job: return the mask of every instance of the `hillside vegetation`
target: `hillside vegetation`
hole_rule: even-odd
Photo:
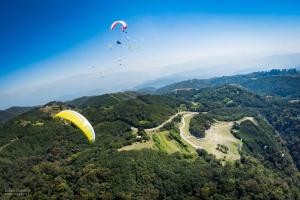
[[[212,118],[207,115],[199,113],[199,114],[192,118],[190,122],[189,131],[192,135],[198,138],[202,138],[205,137],[205,130],[209,129],[211,125],[214,121]]]
[[[15,117],[32,109],[32,107],[12,107],[10,108],[9,108],[5,110],[0,110],[0,123],[4,123]]]
[[[190,91],[183,90],[176,93],[171,93],[170,95],[176,98],[183,99],[189,102],[195,102],[199,105],[196,110],[202,112],[208,112],[207,114],[213,118],[222,121],[232,121],[240,119],[243,117],[250,116],[257,117],[257,116],[265,118],[280,135],[283,139],[293,158],[299,170],[300,167],[300,148],[299,144],[300,138],[299,131],[300,133],[300,117],[299,119],[300,111],[300,102],[291,103],[281,98],[267,97],[261,96],[244,89],[239,86],[233,85],[224,85],[219,87],[205,88],[198,90],[188,90]],[[193,104],[189,103],[189,107],[194,111]]]
[[[244,75],[226,76],[216,78],[206,79],[196,79],[184,81],[172,84],[158,89],[156,92],[160,94],[167,93],[178,90],[187,89],[199,89],[209,87],[219,86],[225,84],[237,84],[249,89],[255,92],[266,95],[279,96],[291,98],[300,98],[300,74],[294,69],[284,70],[275,70],[275,69],[268,72],[256,72]]]
[[[196,90],[184,90],[166,95],[146,95],[134,93],[121,93],[82,98],[67,102],[50,102],[44,106],[35,108],[14,118],[0,126],[0,176],[1,199],[137,199],[296,199],[300,199],[300,187],[299,164],[299,147],[293,145],[299,143],[299,103],[289,103],[285,99],[264,97],[234,85],[224,85]],[[254,116],[258,126],[249,120],[233,125],[232,134],[239,140],[243,140],[240,160],[224,163],[213,155],[203,150],[196,150],[187,145],[180,136],[176,123],[181,121],[176,116],[171,123],[167,123],[159,129],[159,134],[153,141],[154,149],[135,149],[121,152],[119,149],[137,142],[146,143],[152,139],[147,136],[145,129],[157,127],[179,111],[186,110],[204,112],[210,119],[222,121],[235,121],[247,116]],[[75,127],[52,118],[52,115],[61,110],[70,108],[79,111],[90,121],[96,131],[96,141],[89,145],[81,132]],[[29,192],[20,196],[6,193],[11,190],[24,190]],[[141,134],[141,139],[137,138]]]

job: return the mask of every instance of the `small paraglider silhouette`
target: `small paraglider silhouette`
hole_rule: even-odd
[[[117,20],[119,21],[114,21],[111,25],[111,30],[114,30],[117,25],[121,25],[121,28],[122,32],[127,33],[127,31],[126,31],[128,27],[126,22],[122,20]],[[123,44],[118,40],[116,43],[120,45],[121,44]],[[127,38],[130,38],[127,36],[126,39],[128,40]]]
[[[122,20],[118,20],[118,21],[113,22],[111,26],[111,30],[113,30],[116,26],[120,24],[121,26],[121,30],[126,33],[128,32],[124,30],[128,29],[126,28],[128,27],[126,22]],[[120,45],[121,44],[123,44],[118,40],[116,43]]]
[[[125,31],[127,28],[128,27],[126,22],[122,20],[120,20],[118,21],[113,22],[111,26],[111,30],[113,30],[119,23],[121,26],[121,30],[126,33],[128,32]]]
[[[122,58],[120,57],[119,56],[118,61],[120,66],[122,66]]]
[[[264,149],[266,149],[267,148],[266,144],[263,148]]]
[[[128,27],[126,22],[122,20],[117,20],[119,21],[114,21],[111,25],[110,29],[113,31],[115,31],[117,30],[116,27],[120,27],[122,32],[124,32],[121,34],[127,34],[127,29]],[[122,39],[120,38],[116,41],[115,46],[116,47],[124,49],[125,48],[124,44],[128,44],[127,43],[132,40],[131,39],[128,35],[122,35]],[[121,66],[123,65],[122,59],[120,56],[118,59],[118,65]],[[131,45],[131,46],[128,47],[129,50],[133,50],[135,47]],[[109,49],[113,49],[110,47],[109,45]]]

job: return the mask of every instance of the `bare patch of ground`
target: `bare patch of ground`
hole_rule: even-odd
[[[206,130],[206,136],[203,138],[197,138],[191,135],[189,131],[189,123],[192,117],[195,116],[195,113],[190,113],[183,115],[182,121],[181,134],[182,138],[191,145],[195,148],[201,148],[205,149],[209,153],[215,155],[217,159],[234,160],[240,160],[240,155],[239,150],[242,146],[242,141],[236,138],[232,135],[231,131],[234,121],[229,122],[217,121],[211,126],[209,130]],[[226,154],[216,149],[219,143],[220,144],[227,146],[229,150]],[[252,121],[256,126],[257,124],[256,120],[252,117],[245,117],[235,122],[240,123],[243,121],[248,120]]]

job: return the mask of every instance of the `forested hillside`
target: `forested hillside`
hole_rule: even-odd
[[[0,110],[0,123],[2,123],[6,122],[15,117],[25,112],[26,112],[33,108],[31,107],[13,107],[9,108],[5,110]]]
[[[261,116],[267,119],[267,120],[279,133],[284,140],[292,155],[296,164],[300,169],[300,164],[299,160],[300,152],[299,142],[300,138],[299,131],[300,133],[300,117],[299,119],[300,111],[300,102],[292,102],[279,98],[265,97],[248,91],[238,86],[227,85],[213,88],[205,88],[198,90],[183,90],[170,94],[171,96],[193,102],[197,102],[197,111],[206,112],[214,118],[219,120],[223,120],[227,121],[239,119],[245,116],[251,116],[256,117]],[[195,106],[190,104],[191,109],[195,111]]]
[[[296,163],[299,168],[299,149],[292,144],[300,140],[295,140],[299,127],[299,103],[289,103],[285,99],[267,98],[253,93],[238,86],[224,85],[219,87],[205,88],[198,90],[183,90],[166,95],[143,95],[135,93],[121,93],[82,98],[67,102],[51,102],[41,107],[36,108],[0,125],[0,171],[2,175],[0,179],[1,197],[15,199],[125,199],[300,199],[300,178]],[[241,151],[241,159],[233,162],[224,163],[214,157],[203,150],[198,150],[199,155],[195,158],[187,157],[180,153],[169,154],[159,150],[143,150],[117,151],[121,147],[138,141],[131,128],[136,127],[140,133],[143,129],[157,126],[180,110],[185,110],[196,111],[205,113],[204,127],[215,120],[231,121],[246,116],[254,116],[258,125],[248,121],[237,124],[234,128],[235,137],[243,139],[244,145]],[[92,144],[88,144],[85,138],[77,128],[53,118],[53,114],[69,108],[79,111],[92,123],[96,133],[96,141]],[[8,195],[5,191],[22,189],[28,192],[24,196]],[[273,127],[280,131],[279,136]],[[142,143],[148,139],[144,136]]]
[[[300,98],[300,74],[295,69],[283,70],[274,70],[276,69],[266,72],[256,72],[244,75],[228,76],[221,77],[208,79],[196,79],[184,81],[166,86],[159,89],[156,92],[160,94],[175,91],[181,89],[199,89],[208,87],[219,86],[225,84],[237,84],[249,89],[255,92],[266,95],[279,96],[293,98]]]

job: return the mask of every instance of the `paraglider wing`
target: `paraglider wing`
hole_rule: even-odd
[[[93,128],[90,123],[84,116],[77,112],[72,110],[65,110],[60,112],[53,117],[57,118],[61,118],[69,121],[78,127],[83,133],[87,139],[88,139],[89,143],[93,143],[95,140],[95,133]]]
[[[118,21],[113,22],[111,26],[111,30],[112,30],[119,24],[121,24],[121,30],[123,31],[127,29],[127,25],[125,21],[120,20]]]

